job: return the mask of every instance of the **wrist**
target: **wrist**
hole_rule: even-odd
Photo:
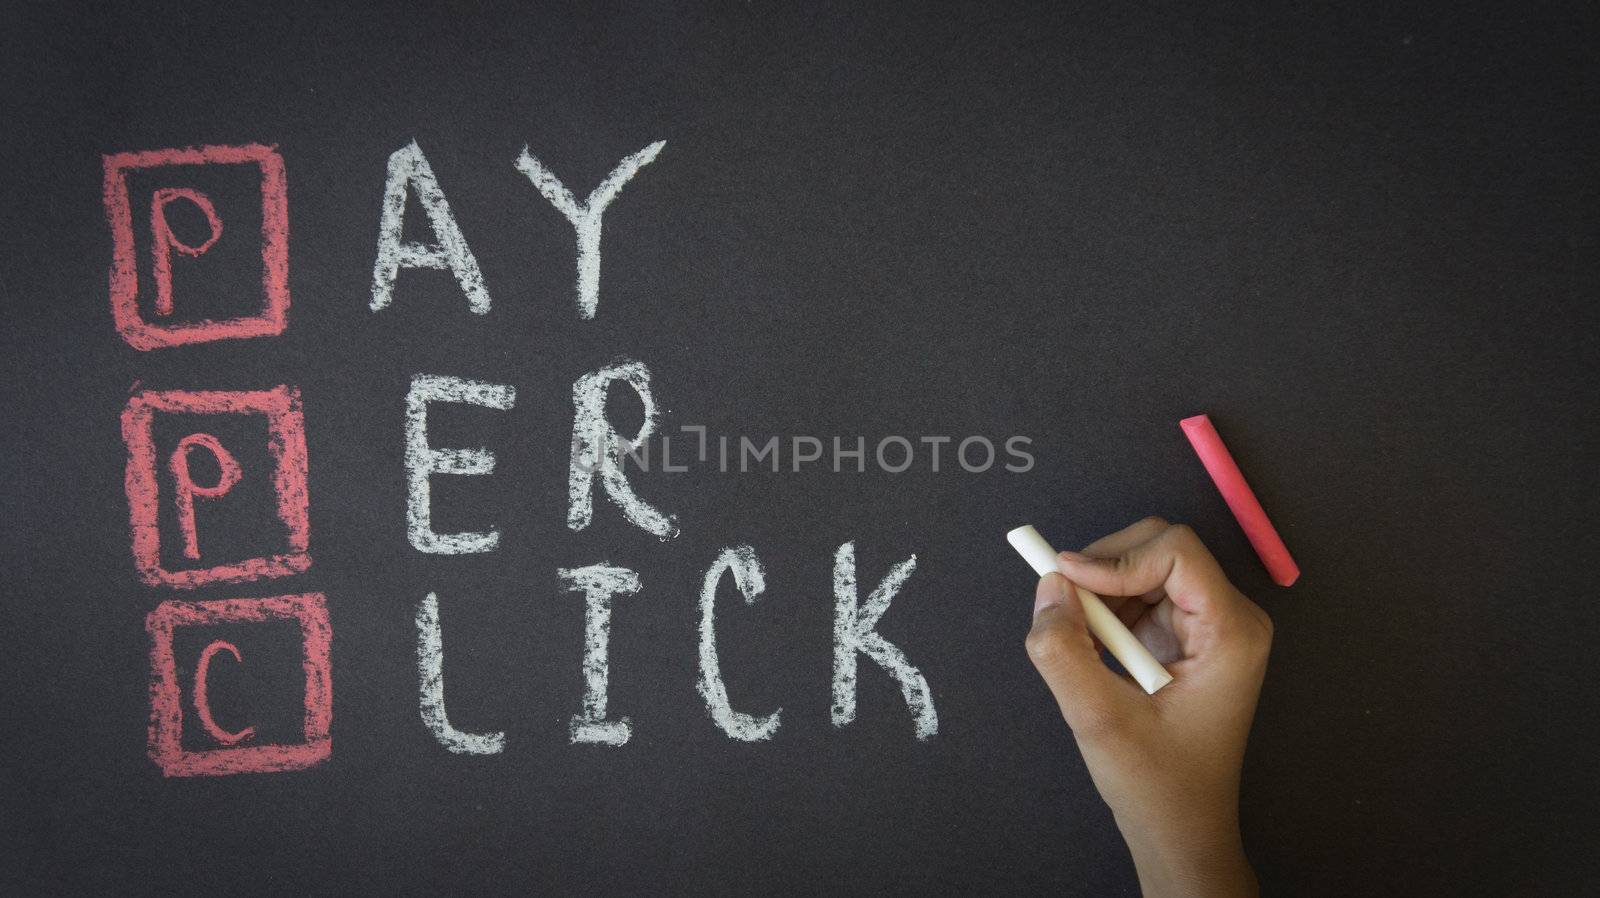
[[[1132,830],[1128,827],[1121,827],[1136,869],[1144,898],[1168,898],[1173,895],[1188,898],[1232,898],[1259,894],[1256,878],[1244,851],[1236,820],[1220,820],[1173,828]]]

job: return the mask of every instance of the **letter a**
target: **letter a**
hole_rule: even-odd
[[[471,311],[479,315],[489,313],[491,303],[480,269],[457,224],[432,169],[417,143],[413,142],[393,153],[389,158],[372,285],[370,308],[375,312],[390,305],[396,278],[401,268],[450,269],[466,295]],[[403,242],[403,218],[408,190],[414,189],[437,243]]]

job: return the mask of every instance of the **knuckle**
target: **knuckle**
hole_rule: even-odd
[[[1028,655],[1038,667],[1043,668],[1055,665],[1063,655],[1065,648],[1064,635],[1056,628],[1045,626],[1035,626],[1027,635],[1025,644]]]
[[[1171,526],[1165,518],[1156,515],[1152,515],[1144,518],[1136,525],[1144,528],[1164,530]]]
[[[1176,545],[1182,547],[1189,547],[1200,543],[1199,537],[1192,527],[1186,524],[1180,523],[1169,525],[1164,535]]]

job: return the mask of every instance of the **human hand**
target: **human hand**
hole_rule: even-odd
[[[1058,702],[1099,791],[1111,809],[1131,853],[1146,897],[1252,895],[1258,892],[1255,876],[1244,854],[1238,826],[1239,780],[1245,746],[1263,678],[1273,633],[1269,617],[1230,583],[1213,557],[1190,528],[1148,518],[1088,546],[1082,553],[1060,552],[1057,572],[1042,578],[1037,588],[1033,626],[1027,638],[1028,653]],[[1070,581],[1098,594],[1175,678],[1153,696],[1105,665]]]

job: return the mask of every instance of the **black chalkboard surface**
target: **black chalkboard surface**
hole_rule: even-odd
[[[182,893],[1137,892],[1127,853],[1022,645],[1035,578],[1003,540],[1021,522],[1072,548],[1153,512],[1190,523],[1277,624],[1277,639],[1244,774],[1244,837],[1269,894],[1577,894],[1596,832],[1594,636],[1597,272],[1594,11],[1586,4],[1462,8],[1301,4],[868,6],[728,2],[400,7],[38,4],[8,9],[3,60],[4,613],[0,889],[8,893]],[[1273,587],[1177,427],[1197,411],[1214,419],[1305,572],[1292,589]],[[610,455],[644,420],[654,425],[634,460]]]

